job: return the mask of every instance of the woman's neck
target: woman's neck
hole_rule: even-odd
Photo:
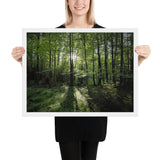
[[[92,28],[93,26],[93,25],[88,24],[87,20],[87,16],[73,16],[73,18],[71,24],[64,26],[67,28]]]

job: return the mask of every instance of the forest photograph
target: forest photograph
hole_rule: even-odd
[[[134,112],[134,74],[133,76],[134,68],[134,32],[53,32],[27,32],[27,53],[26,57],[27,71],[26,70],[27,78],[27,112]]]

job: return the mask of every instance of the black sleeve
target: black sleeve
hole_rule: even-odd
[[[106,28],[97,24],[95,24],[93,28]]]
[[[64,24],[61,25],[55,28],[65,28]]]

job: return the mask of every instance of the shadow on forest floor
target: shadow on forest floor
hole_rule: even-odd
[[[33,88],[29,87],[27,90],[27,111],[30,112],[131,112],[133,108],[132,99],[132,95],[123,93],[123,97],[121,96],[121,92],[117,91],[117,89],[110,85],[100,86],[92,86],[88,87],[82,86],[72,86],[62,85],[64,86],[59,86],[48,89],[49,88]]]

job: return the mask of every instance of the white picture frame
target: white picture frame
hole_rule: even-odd
[[[23,74],[22,81],[23,79],[22,86],[23,84],[22,89],[22,115],[25,116],[46,116],[44,117],[53,116],[137,116],[138,114],[138,56],[135,52],[135,47],[137,46],[138,42],[138,29],[134,28],[124,28],[100,29],[61,29],[63,28],[58,29],[46,28],[42,29],[38,28],[24,28],[22,31],[22,44],[25,50],[25,53],[22,59],[22,66],[23,64],[22,71],[22,76]],[[134,35],[134,45],[133,49],[134,55],[133,54],[134,67],[133,65],[134,70],[133,77],[134,81],[133,88],[134,88],[133,95],[133,105],[134,107],[133,112],[27,112],[27,33],[42,33],[78,33],[76,32],[88,33],[113,33],[132,32]]]

